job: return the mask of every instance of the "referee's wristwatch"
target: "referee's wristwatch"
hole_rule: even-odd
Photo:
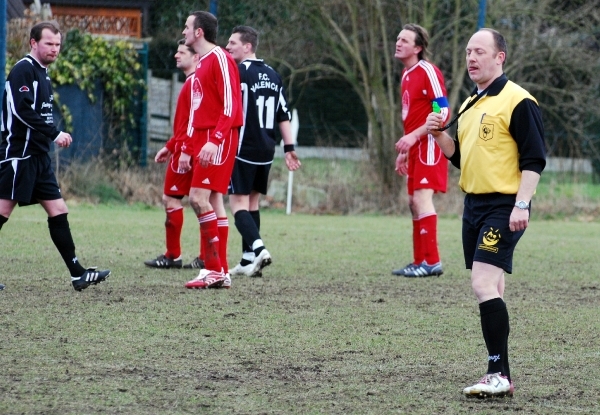
[[[529,207],[529,202],[524,201],[520,200],[522,201],[517,201],[514,206],[522,210],[527,210]]]

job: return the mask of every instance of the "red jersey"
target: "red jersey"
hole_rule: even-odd
[[[402,113],[402,117],[405,135],[424,125],[427,117],[432,111],[432,102],[437,99],[443,116],[445,122],[449,116],[449,110],[446,97],[446,90],[442,73],[436,66],[429,62],[421,59],[418,63],[402,72],[401,91]]]
[[[178,97],[173,124],[173,135],[167,142],[165,146],[173,155],[176,151],[176,147],[180,147],[184,144],[183,142],[188,139],[187,132],[189,121],[191,102],[191,83],[192,75],[189,75],[186,79],[178,96]]]
[[[229,53],[221,47],[216,47],[200,58],[192,81],[191,88],[192,99],[191,103],[190,122],[187,133],[188,137],[185,146],[182,150],[187,154],[196,155],[200,149],[194,149],[194,144],[192,138],[194,129],[199,130],[211,130],[209,141],[217,145],[221,144],[225,138],[230,137],[230,130],[243,126],[243,111],[241,99],[241,92],[239,74],[237,65]],[[191,152],[188,147],[192,148]]]

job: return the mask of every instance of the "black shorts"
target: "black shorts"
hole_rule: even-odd
[[[471,269],[474,261],[490,264],[501,268],[508,273],[512,273],[512,262],[514,250],[519,240],[525,231],[512,232],[509,228],[509,219],[515,204],[516,195],[496,194],[474,195],[470,194],[465,197],[464,206],[462,232],[463,248],[466,268]]]
[[[267,194],[268,180],[271,164],[254,164],[243,161],[239,159],[236,159],[229,185],[228,194],[250,195],[253,190],[264,195]]]
[[[20,206],[28,205],[38,203],[39,200],[54,200],[61,199],[62,197],[54,172],[51,165],[51,160],[48,154],[44,153],[45,154],[33,155],[25,159],[15,159],[3,161],[0,165],[0,199],[11,200],[18,201]]]

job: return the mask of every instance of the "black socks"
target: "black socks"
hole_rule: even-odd
[[[83,275],[85,270],[79,262],[75,254],[75,247],[70,230],[67,218],[67,212],[53,217],[48,217],[48,226],[51,238],[70,272],[71,276],[76,277]]]
[[[510,380],[510,373],[508,359],[508,351],[509,317],[505,302],[500,298],[495,298],[479,304],[480,310],[482,332],[488,352],[488,373],[495,373],[500,372]]]
[[[257,239],[260,239],[259,229],[260,221],[260,216],[258,211],[250,212],[246,210],[239,210],[234,214],[235,225],[242,237],[242,244],[243,252],[253,252],[252,245]],[[243,266],[247,265],[252,262],[250,261],[242,259],[241,264]],[[244,263],[245,260],[248,263]]]

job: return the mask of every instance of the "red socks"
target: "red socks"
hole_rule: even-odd
[[[219,256],[220,248],[219,232],[216,215],[214,211],[211,211],[197,216],[200,226],[200,232],[202,251],[204,258],[205,268],[208,270],[220,272],[222,269],[221,261]]]
[[[413,219],[413,255],[414,257],[413,264],[417,265],[421,264],[424,260],[425,256],[423,252],[423,247],[421,242],[420,227],[420,219]]]
[[[223,273],[228,273],[227,255],[228,233],[229,230],[228,219],[226,216],[221,218],[217,218],[217,222],[219,239],[219,255],[223,269]]]
[[[166,219],[165,223],[166,235],[166,251],[165,256],[171,259],[178,259],[181,255],[181,243],[180,241],[184,218],[183,207],[166,210]]]
[[[433,265],[439,263],[440,259],[437,241],[437,214],[433,212],[421,215],[417,221],[419,230],[420,242],[423,256],[428,265]]]

